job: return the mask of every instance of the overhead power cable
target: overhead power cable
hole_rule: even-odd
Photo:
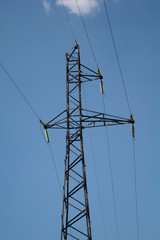
[[[53,163],[55,171],[58,184],[60,193],[63,200],[63,196],[61,188],[60,180],[57,169],[56,163],[54,157],[53,151],[50,143],[50,138],[48,134],[48,130],[47,133],[48,137],[47,135],[45,139],[45,137],[42,130],[41,126],[44,126],[45,125],[43,121],[41,119],[40,121],[40,126],[42,134],[43,137],[45,141],[49,147],[49,148],[51,155],[51,156]],[[70,228],[70,232],[72,236],[72,231]],[[46,134],[46,129],[45,132]],[[72,238],[73,240],[73,237]]]
[[[108,10],[107,3],[106,5],[106,0],[103,0],[106,14],[109,27],[109,28],[111,35],[112,40],[115,53],[117,61],[120,74],[122,82],[124,89],[125,94],[128,106],[131,115],[132,117],[131,111],[132,113],[131,109],[127,92],[123,75],[122,70],[118,53],[114,36],[113,32],[109,15]],[[135,193],[136,210],[136,217],[137,233],[137,240],[139,240],[139,224],[138,211],[138,207],[137,190],[137,185],[136,172],[136,168],[135,151],[135,144],[134,133],[132,133],[133,137],[133,153],[134,169],[134,177]]]
[[[108,128],[106,125],[106,137],[107,141],[108,157],[109,165],[111,180],[112,193],[113,197],[113,203],[115,216],[116,224],[117,239],[119,240],[119,226],[118,222],[117,209],[116,205],[115,190],[113,177],[113,173],[111,159],[110,147],[109,140]],[[104,95],[102,95],[103,106],[104,112],[105,114],[106,112],[105,102],[104,99]]]
[[[50,142],[48,143],[51,155],[52,160],[54,165],[56,176],[59,188],[62,198],[63,198],[63,196],[61,188],[60,181],[57,169],[54,157],[52,149]]]
[[[90,129],[89,128],[89,132],[91,144],[92,154],[94,166],[95,175],[96,177],[97,189],[99,201],[101,213],[101,215],[103,226],[104,235],[106,240],[107,240],[107,236],[106,231],[104,218],[103,214],[103,210],[101,198],[100,189],[98,176],[97,171],[95,156],[94,151],[92,138]]]
[[[62,192],[61,189],[60,180],[59,178],[57,169],[54,157],[52,148],[50,143],[50,139],[48,131],[45,129],[43,130],[45,130],[45,137],[43,132],[42,129],[42,125],[43,127],[44,128],[45,124],[41,119],[40,121],[40,127],[43,138],[47,145],[48,147],[49,145],[49,151],[50,149],[51,156],[53,163],[56,175],[59,188],[62,198],[63,198]],[[46,133],[47,131],[47,135]]]
[[[118,53],[115,40],[112,28],[110,19],[108,11],[108,6],[107,8],[106,0],[103,0],[104,4],[104,6],[107,18],[108,23],[111,36],[112,40],[115,53],[117,61],[120,74],[124,90],[128,106],[130,113],[131,115],[131,109],[128,96],[127,91],[125,84],[125,83],[123,75],[121,66]]]
[[[96,66],[98,70],[98,63],[93,49],[89,36],[87,29],[85,25],[84,19],[83,19],[79,5],[77,0],[75,0],[77,5],[78,11],[81,18],[82,23],[87,37],[89,45],[90,45],[91,50]]]
[[[135,140],[133,137],[133,155],[134,169],[134,179],[135,193],[136,210],[136,217],[137,231],[137,240],[139,240],[139,225],[138,210],[138,205],[137,190],[137,179],[136,175],[137,177],[136,170],[136,158],[135,154],[136,156],[135,151]]]
[[[67,20],[69,24],[73,38],[76,43],[76,36],[71,23],[70,19],[65,6],[64,3],[64,1],[62,0],[61,1],[66,17],[67,17]]]
[[[97,171],[96,162],[94,151],[93,143],[92,139],[91,130],[90,128],[88,129],[89,131],[90,140],[91,144],[92,156],[94,165],[94,169],[96,178],[97,190],[99,203],[100,207],[100,211],[101,215],[102,223],[104,234],[105,239],[107,240],[107,236],[106,231],[104,218],[103,211],[102,203],[101,198],[100,188],[99,183]],[[85,89],[83,88],[84,97],[86,108],[87,109],[88,109],[87,104],[86,98]],[[83,85],[81,86],[83,87]]]
[[[0,65],[6,74],[13,84],[18,91],[21,95],[24,100],[27,104],[31,110],[38,119],[40,119],[38,115],[35,110],[27,99],[24,95],[23,93],[13,79],[9,73],[6,69],[2,64],[1,62]]]

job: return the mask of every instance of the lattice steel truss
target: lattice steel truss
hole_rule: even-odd
[[[65,168],[63,192],[62,224],[61,229],[61,240],[68,240],[72,239],[83,240],[92,240],[91,229],[91,223],[90,218],[88,196],[86,176],[86,167],[84,159],[83,140],[82,130],[86,128],[105,126],[124,124],[134,124],[134,120],[122,118],[84,109],[82,108],[81,95],[81,83],[88,82],[95,80],[102,80],[102,75],[81,64],[80,61],[79,45],[77,43],[72,50],[66,53],[66,102],[67,100],[66,109],[44,126],[45,129],[51,128],[54,129],[67,129],[66,138],[66,145]]]

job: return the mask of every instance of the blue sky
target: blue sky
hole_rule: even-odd
[[[1,137],[0,166],[0,240],[6,240],[60,239],[62,199],[49,149],[43,138],[38,120],[2,69],[0,67],[0,107],[1,111],[0,126]],[[159,139],[160,131],[159,122],[160,112],[159,108],[160,96],[159,70],[160,54],[160,36],[159,31],[160,17],[159,13],[160,7],[159,1],[153,0],[107,0],[108,8],[131,108],[136,122],[136,164],[139,228],[140,240],[160,240],[160,154]],[[75,44],[62,6],[56,1],[35,0],[19,1],[0,0],[0,61],[7,70],[40,117],[46,122],[65,109],[65,53]],[[122,85],[104,9],[103,1],[81,1],[80,6],[92,45],[97,59],[98,65],[104,77],[105,99],[107,113],[128,118],[130,114]],[[108,128],[109,134],[110,147],[120,240],[136,240],[136,222],[131,127],[127,125]],[[117,240],[111,181],[107,151],[106,136],[103,128],[91,130],[97,172],[99,181],[105,226],[108,239]],[[100,211],[93,160],[92,149],[88,130],[84,134],[84,147],[87,170],[87,178],[93,239],[105,239]],[[79,16],[72,0],[63,2],[65,3],[76,38],[80,46],[82,63],[96,71],[96,66]],[[63,186],[65,147],[65,131],[50,130],[50,134],[53,151],[61,186]],[[98,111],[104,111],[98,82],[84,85],[88,109]]]

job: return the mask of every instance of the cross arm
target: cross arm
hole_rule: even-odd
[[[121,125],[126,124],[134,124],[134,120],[133,118],[131,119],[130,117],[130,119],[119,117],[112,115],[107,114],[83,109],[82,114],[83,129],[84,128],[98,127],[105,126]]]
[[[83,109],[82,110],[81,114],[82,124],[82,129],[96,127],[108,126],[119,125],[128,124],[132,124],[132,126],[135,122],[132,116],[129,119],[107,114],[89,110]],[[50,128],[55,129],[67,129],[67,123],[66,110],[65,110],[62,112],[49,122],[43,126],[46,129]],[[69,112],[69,128],[72,129],[78,129],[80,126],[80,115],[78,107]]]

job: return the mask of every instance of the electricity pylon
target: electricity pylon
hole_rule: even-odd
[[[70,51],[66,53],[66,109],[49,122],[43,126],[46,129],[66,129],[66,145],[65,168],[64,178],[63,195],[63,200],[61,234],[61,240],[68,240],[72,239],[83,240],[83,239],[92,240],[90,214],[89,209],[88,194],[86,176],[86,167],[84,158],[83,141],[83,137],[82,130],[86,128],[105,126],[128,124],[134,124],[134,120],[132,117],[128,119],[117,117],[103,113],[88,110],[82,108],[81,93],[81,85],[86,82],[90,82],[96,80],[100,80],[102,85],[102,76],[99,70],[96,72],[81,64],[80,59],[79,45],[77,43]]]

